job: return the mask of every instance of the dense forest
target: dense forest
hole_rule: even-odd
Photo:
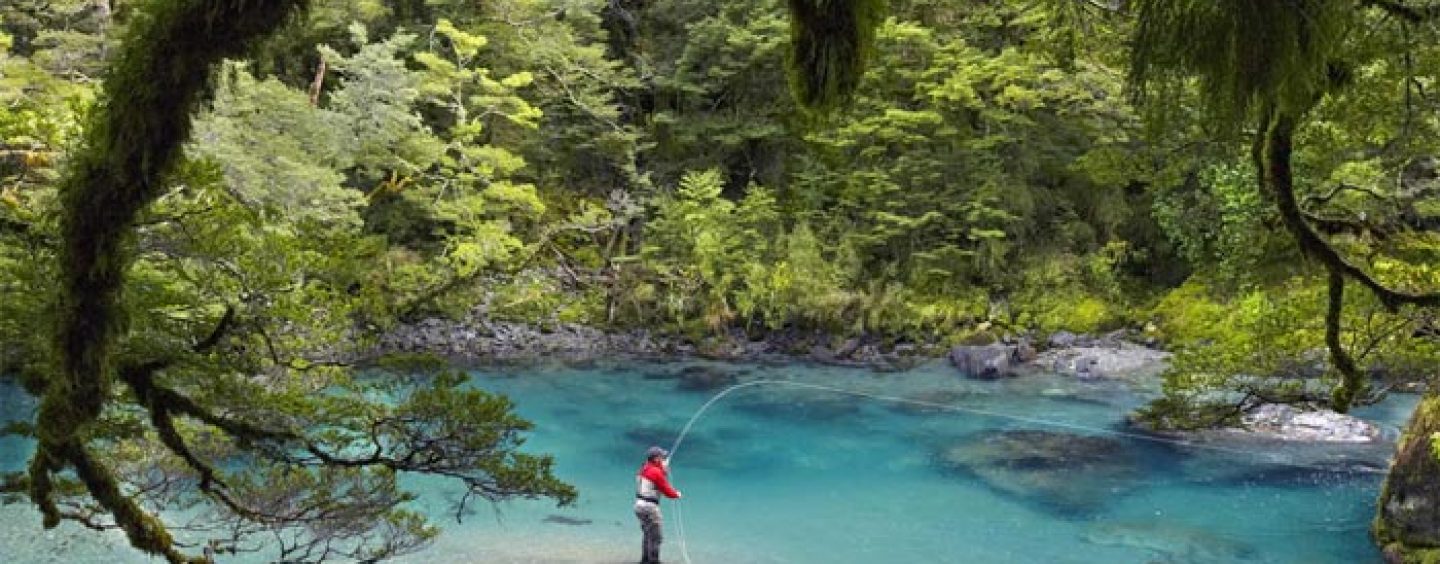
[[[551,474],[552,459],[518,451],[527,427],[506,399],[462,386],[460,376],[418,377],[427,359],[392,358],[358,371],[355,362],[388,329],[421,319],[469,314],[544,327],[648,328],[720,355],[735,343],[786,332],[942,350],[951,345],[1115,330],[1176,352],[1162,396],[1135,417],[1153,428],[1223,426],[1265,402],[1346,410],[1435,375],[1440,331],[1440,5],[1417,0],[483,0],[258,0],[10,0],[0,7],[0,372],[43,400],[35,421],[6,429],[39,440],[27,473],[4,477],[4,490],[39,506],[45,522],[117,523],[137,548],[180,562],[202,557],[175,542],[157,508],[203,503],[222,507],[216,528],[235,541],[272,529],[293,529],[292,559],[380,558],[422,545],[436,530],[406,507],[399,472],[456,478],[477,498],[545,497],[573,501],[576,492]],[[1440,427],[1435,401],[1425,401],[1403,448],[1396,487],[1432,490],[1440,467],[1425,438]],[[1414,541],[1381,525],[1381,544]],[[334,521],[321,535],[307,518]]]

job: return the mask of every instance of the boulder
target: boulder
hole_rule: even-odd
[[[986,380],[992,380],[1015,376],[1013,357],[1014,348],[1002,345],[966,346],[962,345],[952,348],[948,356],[950,363],[969,377]]]
[[[1081,337],[1071,332],[1062,330],[1051,334],[1047,341],[1049,348],[1067,348],[1076,346]]]
[[[1038,352],[1028,338],[1022,338],[1015,346],[1013,354],[1014,359],[1020,363],[1028,363],[1034,361],[1038,356]]]
[[[1369,443],[1381,440],[1381,432],[1378,426],[1362,419],[1328,410],[1303,410],[1286,404],[1265,404],[1244,415],[1241,422],[1245,432],[1265,437],[1287,441],[1346,443]]]
[[[845,360],[851,359],[861,348],[862,344],[861,340],[857,338],[849,338],[834,353],[834,358]]]
[[[1104,376],[1103,370],[1100,366],[1100,359],[1094,355],[1081,355],[1074,358],[1069,367],[1075,376],[1082,379],[1097,379]]]
[[[1163,370],[1170,357],[1170,353],[1128,343],[1123,343],[1115,346],[1099,347],[1075,347],[1044,352],[1037,357],[1035,364],[1053,372],[1085,379],[1107,379],[1158,374]]]
[[[1440,480],[1435,479],[1440,473],[1440,460],[1434,455],[1434,435],[1440,432],[1440,396],[1428,396],[1421,401],[1400,442],[1391,470],[1387,476],[1380,496],[1378,514],[1373,525],[1372,536],[1383,549],[1387,560],[1391,562],[1431,562],[1440,557]]]

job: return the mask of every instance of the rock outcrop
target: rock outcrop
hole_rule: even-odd
[[[1374,424],[1359,418],[1325,409],[1307,410],[1284,404],[1265,404],[1241,417],[1243,429],[1238,431],[1264,437],[1287,441],[1344,443],[1368,443],[1381,440],[1381,429]]]
[[[398,327],[381,337],[376,348],[378,353],[427,353],[460,358],[499,360],[520,360],[554,356],[581,358],[612,354],[650,355],[684,352],[678,343],[650,335],[648,331],[636,330],[614,333],[580,325],[564,324],[545,329],[530,325],[473,319],[449,320],[431,318]]]
[[[1431,395],[1422,400],[1400,441],[1398,450],[1380,496],[1377,515],[1372,527],[1372,535],[1383,550],[1387,562],[1394,564],[1428,563],[1440,561],[1440,479],[1440,458],[1436,457],[1435,441],[1440,429],[1440,396]]]

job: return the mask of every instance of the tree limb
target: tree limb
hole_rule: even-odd
[[[1440,5],[1432,4],[1421,6],[1411,6],[1400,0],[1359,0],[1363,6],[1377,8],[1392,16],[1396,17],[1408,23],[1415,24],[1427,23],[1440,19]]]
[[[1440,292],[1414,293],[1396,290],[1377,280],[1364,270],[1348,261],[1320,235],[1306,219],[1295,195],[1290,159],[1292,153],[1293,135],[1298,122],[1297,115],[1277,111],[1271,119],[1265,136],[1264,165],[1261,171],[1262,182],[1273,196],[1284,224],[1305,254],[1318,260],[1329,269],[1336,270],[1370,290],[1385,306],[1393,311],[1402,305],[1429,307],[1440,306]]]

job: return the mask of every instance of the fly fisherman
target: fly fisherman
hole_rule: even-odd
[[[641,564],[660,564],[659,550],[662,539],[662,519],[659,504],[659,495],[678,500],[682,494],[671,486],[668,480],[669,452],[657,446],[652,446],[646,451],[647,460],[636,475],[637,489],[634,511],[639,521],[643,536]]]

